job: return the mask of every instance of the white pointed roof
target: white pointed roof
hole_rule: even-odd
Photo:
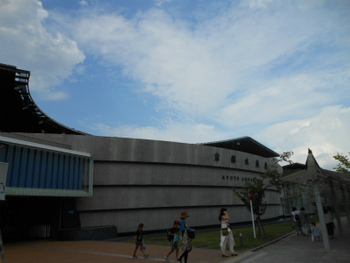
[[[322,183],[328,181],[334,182],[335,187],[340,187],[338,186],[345,185],[350,186],[350,173],[341,173],[324,169],[321,168],[318,164],[310,149],[308,151],[308,156],[306,162],[305,169],[296,172],[288,175],[282,178],[281,180],[287,182],[295,183],[305,185],[315,183]]]

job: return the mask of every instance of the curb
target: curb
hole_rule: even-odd
[[[253,252],[257,252],[256,251],[265,247],[271,244],[275,243],[284,238],[293,234],[294,233],[296,233],[296,230],[293,231],[282,236],[274,240],[259,246],[249,251]]]
[[[293,235],[291,234],[296,233],[296,230],[293,231],[282,236],[276,239],[264,244],[250,250],[244,251],[243,253],[239,253],[238,257],[229,258],[225,260],[221,261],[221,263],[229,263],[236,262],[236,263],[240,262],[244,262],[249,258],[251,258],[257,256],[259,257],[259,255],[257,255],[253,252],[259,251],[258,250],[263,248],[267,246],[277,242],[283,239],[288,236]]]

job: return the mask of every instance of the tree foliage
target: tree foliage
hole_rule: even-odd
[[[261,217],[265,212],[267,208],[266,202],[264,202],[265,194],[267,187],[264,183],[263,180],[256,179],[251,182],[246,182],[244,187],[239,191],[237,189],[233,189],[236,196],[240,198],[240,199],[246,206],[249,211],[251,210],[250,206],[249,191],[250,189],[252,191],[253,195],[252,205],[253,213],[256,217],[256,220],[258,228],[258,234],[260,235],[265,234],[265,231],[261,223]]]
[[[261,174],[261,179],[256,179],[250,182],[246,182],[244,187],[239,190],[233,189],[235,194],[245,205],[250,212],[250,203],[248,191],[252,190],[253,194],[252,207],[253,205],[253,212],[256,217],[256,220],[259,232],[258,231],[259,235],[265,234],[265,231],[261,222],[261,216],[266,212],[267,206],[266,202],[264,202],[265,194],[266,190],[270,188],[274,188],[280,191],[289,184],[281,181],[280,179],[284,176],[280,168],[279,163],[284,162],[291,164],[293,163],[290,159],[294,152],[284,152],[278,158],[274,158],[273,164],[267,167],[265,173]]]
[[[337,172],[344,173],[350,173],[350,161],[348,156],[337,153],[338,154],[332,157],[337,160],[339,162],[335,168],[334,168]],[[350,155],[350,152],[349,153]]]

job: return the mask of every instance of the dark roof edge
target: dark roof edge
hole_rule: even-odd
[[[213,146],[221,148],[225,148],[228,149],[241,151],[258,155],[260,154],[256,153],[255,153],[251,151],[248,151],[244,149],[238,149],[234,147],[224,147],[223,144],[229,144],[234,146],[235,142],[244,141],[244,140],[249,141],[254,144],[259,148],[263,150],[266,154],[260,156],[267,157],[279,157],[280,155],[274,151],[259,142],[252,138],[248,136],[244,136],[242,137],[237,137],[239,138],[225,140],[202,143],[199,143],[199,145],[204,145]]]
[[[38,120],[45,121],[47,125],[51,127],[52,129],[56,129],[62,131],[58,133],[66,132],[70,134],[83,135],[87,135],[87,133],[71,128],[62,124],[50,117],[41,110],[32,97],[29,86],[30,71],[19,69],[15,66],[0,63],[0,70],[6,72],[10,72],[15,74],[15,78],[13,81],[13,88],[15,89],[16,85],[25,87],[26,88],[16,90],[16,96],[22,97],[23,108],[24,106],[27,110],[31,112],[34,119]],[[15,132],[28,132],[30,131],[24,130],[16,130]],[[25,76],[17,75],[22,73],[28,74]],[[25,80],[24,81],[16,80],[16,78]],[[0,129],[1,131],[1,124]]]

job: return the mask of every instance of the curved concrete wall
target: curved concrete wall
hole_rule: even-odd
[[[143,222],[146,230],[157,230],[171,227],[173,220],[179,219],[181,211],[185,210],[191,215],[187,222],[192,226],[201,226],[216,225],[220,222],[217,219],[220,208],[227,207],[233,223],[250,221],[250,213],[242,203],[233,193],[232,187],[242,187],[246,181],[257,177],[265,171],[265,164],[270,164],[272,160],[264,157],[237,151],[203,145],[158,141],[109,137],[65,135],[53,135],[45,134],[46,139],[72,145],[73,150],[89,152],[94,160],[94,183],[93,196],[89,198],[77,198],[77,207],[83,227],[110,225],[117,225],[119,233],[135,231],[139,222]],[[280,193],[270,189],[265,197],[269,207],[263,218],[273,218],[281,215],[280,202]],[[230,161],[232,156],[237,157],[235,162]]]

